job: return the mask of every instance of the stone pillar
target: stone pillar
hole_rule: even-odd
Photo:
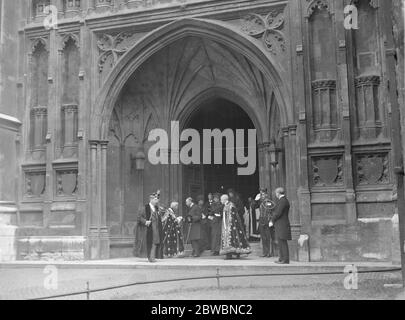
[[[352,56],[347,50],[346,41],[351,41],[352,43],[351,35],[347,33],[344,27],[344,4],[339,1],[336,11],[337,34],[338,42],[338,53],[337,57],[338,69],[338,77],[339,85],[337,86],[339,90],[338,95],[342,110],[342,115],[341,119],[342,125],[342,137],[345,146],[344,163],[344,174],[346,189],[346,223],[350,225],[356,223],[357,219],[357,215],[356,196],[354,188],[353,175],[352,139],[351,122],[351,110],[355,110],[355,108],[350,108],[350,99],[349,95],[355,96],[355,93],[349,85],[348,69],[352,75],[355,71],[351,60],[349,66],[348,56]],[[355,103],[353,99],[351,103]],[[347,40],[345,36],[349,37]]]
[[[181,184],[182,184],[180,172],[181,166],[180,164],[176,164],[174,165],[170,165],[170,193],[171,201],[174,200],[178,201],[180,204],[180,208],[182,207],[183,195],[182,197],[181,190]],[[171,153],[171,157],[179,158],[179,151],[172,151]]]
[[[297,138],[296,134],[297,130],[297,125],[290,125],[289,127],[284,129],[284,135],[286,155],[286,185],[287,195],[289,199],[291,204],[290,215],[290,219],[293,237],[293,241],[299,238],[301,231],[301,223],[298,204],[298,194],[299,178],[300,174],[299,172],[298,165],[299,155],[297,151]]]
[[[292,78],[292,83],[295,109],[298,114],[299,124],[297,128],[298,134],[299,156],[299,182],[298,197],[299,211],[301,223],[301,234],[308,235],[311,233],[311,195],[309,187],[308,174],[308,123],[306,105],[306,86],[304,48],[303,42],[304,36],[303,32],[306,21],[304,21],[301,13],[303,4],[300,0],[296,2],[291,2],[289,6],[290,14],[290,19],[291,30],[296,30],[291,34],[292,40],[292,57],[293,69],[298,76]],[[298,260],[309,261],[309,251],[302,251],[303,245],[299,252]]]
[[[89,164],[88,159],[90,155],[88,149],[88,145],[86,139],[87,129],[89,128],[91,108],[82,108],[84,107],[78,109],[77,121],[78,127],[77,135],[78,143],[78,181],[79,189],[77,209],[77,213],[82,215],[82,235],[87,235],[89,228],[89,221],[88,217],[89,213],[88,206],[88,200],[90,196],[90,189],[88,188]],[[92,102],[91,97],[91,88],[90,77],[86,76],[91,74],[91,57],[88,53],[91,48],[90,33],[85,24],[81,22],[80,29],[80,71],[78,76],[79,82],[79,106],[91,105]],[[88,1],[82,0],[82,6],[83,10],[87,9],[87,5]]]
[[[4,115],[0,113],[0,262],[16,261],[17,257],[16,239],[17,233],[18,198],[17,173],[19,150],[19,142],[18,138],[20,133],[21,122],[15,118]]]
[[[170,164],[166,164],[168,165],[163,164],[161,166],[161,186],[159,186],[159,187],[161,191],[161,196],[162,204],[168,204],[169,201],[171,201],[170,196],[171,198],[170,183],[171,176],[170,173]],[[162,149],[161,152],[161,156],[165,158],[169,159],[169,163],[170,163],[170,157],[171,153],[170,149]]]
[[[403,107],[405,102],[405,97],[404,64],[404,23],[403,14],[405,10],[405,5],[403,1],[399,0],[393,0],[391,5],[393,25],[394,47],[395,47],[396,57],[392,54],[388,55],[388,63],[390,70],[389,74],[393,77],[390,79],[391,87],[390,93],[393,112],[393,119],[397,121],[393,124],[393,133],[394,141],[395,171],[397,179],[398,191],[398,204],[400,239],[400,245],[402,268],[402,278],[405,286],[405,196],[404,189],[405,145],[405,111]],[[396,87],[393,86],[395,70],[396,72]]]
[[[271,174],[270,169],[270,149],[271,143],[267,142],[258,145],[259,163],[259,178],[260,188],[267,188],[269,192],[272,192],[271,188],[270,175]]]
[[[109,233],[107,225],[106,210],[106,171],[107,149],[108,141],[102,141],[90,140],[90,157],[91,161],[90,168],[90,196],[89,200],[90,214],[89,220],[88,243],[87,247],[88,253],[85,255],[92,260],[109,259]]]

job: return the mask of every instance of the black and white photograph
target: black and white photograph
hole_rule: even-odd
[[[405,129],[404,0],[0,0],[0,300],[85,301],[113,300],[142,302],[136,308],[153,319],[222,316],[252,317],[259,314],[257,301],[405,300]]]

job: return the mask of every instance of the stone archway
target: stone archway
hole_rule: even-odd
[[[231,100],[236,100],[250,117],[259,133],[259,165],[261,184],[270,188],[273,175],[270,153],[277,143],[294,147],[292,143],[285,143],[281,128],[288,128],[292,115],[288,91],[277,71],[277,66],[269,55],[248,38],[230,27],[218,22],[192,19],[185,19],[174,22],[155,31],[138,42],[117,64],[106,81],[94,106],[90,142],[91,166],[90,175],[91,187],[89,241],[90,258],[107,258],[109,254],[109,230],[107,218],[107,145],[111,131],[118,130],[122,136],[122,141],[126,141],[126,135],[133,135],[131,148],[148,151],[147,136],[150,130],[158,127],[170,131],[170,121],[180,121],[192,112],[192,106],[210,95],[225,95]],[[136,192],[139,196],[138,202],[142,203],[144,195],[158,188],[162,189],[164,200],[180,199],[181,181],[179,169],[174,166],[151,168],[147,166],[142,174],[137,173],[138,185]],[[135,132],[123,132],[124,128],[131,127],[136,119],[142,119]],[[118,114],[127,119],[126,123],[111,128],[112,122],[117,121]]]

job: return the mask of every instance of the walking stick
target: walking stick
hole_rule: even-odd
[[[189,223],[188,236],[187,234],[186,245],[189,241],[189,239],[191,231],[191,223]]]
[[[184,243],[184,236],[183,239],[183,243],[184,249],[186,252],[186,245],[188,244],[190,236],[191,230],[191,226],[192,226],[190,222],[189,225],[187,236],[185,245]]]

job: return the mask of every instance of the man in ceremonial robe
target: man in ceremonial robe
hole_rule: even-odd
[[[244,222],[244,216],[245,210],[243,202],[241,199],[240,195],[234,190],[232,189],[228,189],[228,191],[229,201],[233,203],[235,207],[241,222],[243,224],[243,228],[245,229]]]
[[[135,249],[135,256],[145,256],[145,251],[149,262],[156,262],[156,259],[163,259],[163,248],[162,244],[164,239],[162,222],[158,207],[159,201],[159,193],[150,195],[150,201],[141,211],[138,217],[136,232]]]
[[[223,213],[222,229],[221,246],[220,254],[225,255],[227,260],[232,258],[235,255],[239,259],[241,254],[251,254],[251,249],[247,240],[242,223],[237,211],[236,207],[233,203],[229,201],[229,196],[224,194],[221,198],[221,202],[224,206]]]
[[[163,247],[164,245],[164,255],[168,257],[172,257],[184,253],[184,243],[182,230],[183,220],[178,214],[179,202],[172,202],[169,209],[167,209],[162,219],[164,236]]]

